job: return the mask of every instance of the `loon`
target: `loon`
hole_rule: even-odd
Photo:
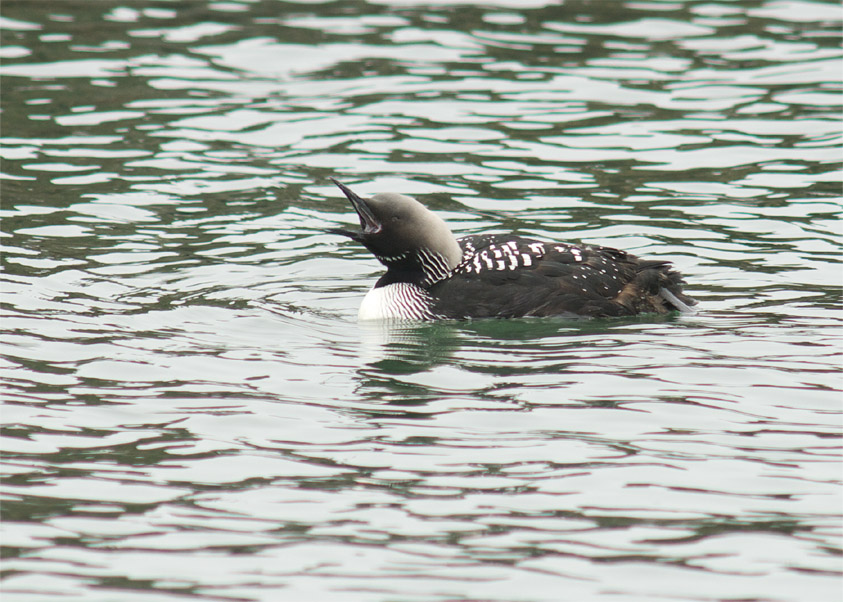
[[[388,269],[361,301],[358,320],[417,320],[540,317],[620,317],[652,312],[663,314],[674,311],[693,314],[696,301],[682,292],[682,276],[664,260],[645,260],[620,250],[599,246],[540,241],[513,235],[472,235],[457,239],[443,220],[415,199],[398,193],[378,193],[369,198],[362,198],[341,182],[331,178],[351,203],[359,218],[361,230],[330,229],[329,232],[346,236],[366,247]]]

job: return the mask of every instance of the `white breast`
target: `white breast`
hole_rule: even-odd
[[[430,296],[421,288],[415,285],[406,283],[396,283],[371,289],[366,295],[363,300],[358,313],[358,320],[362,321],[373,320],[427,320],[434,317],[429,307]]]

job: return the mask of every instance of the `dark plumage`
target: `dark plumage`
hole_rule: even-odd
[[[360,309],[360,319],[432,319],[511,318],[529,316],[562,316],[617,317],[649,312],[662,313],[673,311],[690,312],[696,301],[682,293],[682,278],[666,261],[646,260],[613,248],[541,241],[510,235],[473,235],[456,240],[443,221],[412,198],[397,194],[380,194],[364,200],[341,183],[335,181],[350,201],[360,217],[361,231],[331,230],[362,242],[388,269],[367,295]]]

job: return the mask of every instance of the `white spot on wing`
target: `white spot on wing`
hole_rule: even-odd
[[[532,243],[528,245],[529,249],[531,250],[533,254],[540,256],[544,255],[545,251],[544,244],[540,242],[535,242],[537,243]]]

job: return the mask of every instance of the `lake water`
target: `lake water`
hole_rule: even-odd
[[[2,7],[3,457],[3,602],[57,600],[154,602],[183,600],[372,602],[664,600],[838,601],[843,599],[841,405],[841,94],[843,10],[838,3],[779,0],[730,2],[492,0],[483,4],[401,1],[60,2],[4,0]],[[550,319],[390,325],[357,324],[356,308],[382,269],[363,248],[324,230],[357,222],[331,176],[366,194],[391,191],[415,195],[443,216],[459,235],[491,231],[606,245],[676,264],[701,310],[694,316],[577,322]]]

